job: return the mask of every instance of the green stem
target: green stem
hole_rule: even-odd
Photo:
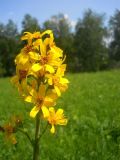
[[[35,137],[34,145],[33,156],[33,160],[39,160],[40,159],[39,150],[39,143],[40,129],[40,112],[39,112],[36,117],[36,124]]]
[[[47,122],[46,126],[40,135],[39,139],[40,138],[41,138],[47,129],[48,125],[48,124]]]
[[[28,133],[25,131],[19,128],[17,128],[17,130],[24,134],[25,135],[26,135],[32,146],[33,148],[33,143]]]

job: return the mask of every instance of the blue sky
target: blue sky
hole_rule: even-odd
[[[83,14],[85,9],[90,8],[99,13],[105,13],[107,14],[106,19],[107,19],[114,13],[115,9],[120,9],[120,0],[1,0],[0,5],[0,22],[7,23],[8,19],[13,19],[20,29],[21,23],[21,22],[25,14],[28,13],[37,18],[40,24],[51,17],[53,15],[55,15],[59,13],[64,13],[64,14],[69,16],[69,17],[73,23],[77,21],[78,18],[82,17],[82,13]]]

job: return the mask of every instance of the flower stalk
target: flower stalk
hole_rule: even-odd
[[[33,148],[33,144],[32,140],[27,132],[20,128],[17,128],[17,130],[24,134],[28,139],[32,146]]]
[[[36,123],[35,136],[34,144],[33,153],[33,160],[40,160],[40,142],[39,144],[40,138],[40,112],[39,112],[36,117]]]

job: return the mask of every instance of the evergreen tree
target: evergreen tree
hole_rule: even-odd
[[[28,14],[27,13],[24,17],[24,18],[22,22],[22,32],[27,32],[25,31],[30,32],[40,31],[40,27],[37,19]]]
[[[106,67],[108,58],[108,54],[106,46],[104,39],[105,39],[107,33],[103,23],[104,18],[103,15],[100,15],[96,13],[89,9],[84,14],[83,19],[79,19],[79,21],[77,22],[75,34],[75,38],[76,62],[76,70],[79,71],[96,71],[102,69]]]
[[[0,26],[0,76],[9,76],[13,74],[15,68],[14,63],[14,58],[17,51],[18,45],[18,40],[17,35],[18,37],[18,32],[16,24],[11,20],[10,19],[6,25],[5,25],[1,23]]]
[[[114,16],[113,15],[110,19],[110,28],[112,32],[112,37],[111,35],[112,39],[110,46],[110,60],[113,61],[117,61],[115,62],[120,61],[120,10],[116,10]]]

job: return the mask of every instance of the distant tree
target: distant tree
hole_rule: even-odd
[[[9,37],[10,38],[14,38],[18,35],[18,31],[17,26],[10,18],[8,21],[8,22],[5,27],[4,32],[5,36]]]
[[[71,71],[74,64],[73,63],[73,54],[72,56],[73,50],[73,45],[74,37],[72,32],[71,31],[71,24],[69,19],[63,14],[58,14],[53,16],[48,20],[44,22],[43,27],[44,31],[45,29],[49,29],[53,30],[55,36],[55,40],[58,46],[62,48],[63,48],[65,54],[67,54],[67,61],[69,69],[70,70],[71,68]]]
[[[40,27],[37,19],[28,14],[27,13],[24,17],[24,18],[22,22],[22,32],[28,31],[31,32],[39,31],[40,29]]]
[[[112,40],[110,46],[110,57],[111,61],[120,61],[120,10],[116,10],[114,15],[110,18],[110,23],[109,21],[111,32],[112,30]]]
[[[78,20],[76,27],[75,34],[75,47],[76,55],[75,53],[76,61],[76,71],[96,71],[105,68],[107,63],[108,58],[108,54],[106,45],[104,40],[107,34],[106,28],[104,26],[104,16],[96,13],[89,9],[84,14],[83,18]]]
[[[6,37],[0,37],[0,62],[1,72],[1,76],[9,76],[13,74],[14,72],[15,67],[14,64],[14,60],[17,49],[18,44],[17,43],[15,39],[9,39]]]
[[[67,18],[66,17],[64,14],[60,14],[52,16],[49,20],[48,20],[44,22],[43,27],[45,29],[51,29],[53,30],[56,37],[67,37],[69,34],[71,30],[71,25],[69,19]]]
[[[18,43],[19,45],[18,36],[18,32],[16,24],[11,20],[10,19],[6,25],[5,25],[1,23],[0,26],[0,76],[9,76],[13,74],[14,70],[14,58],[16,53],[18,49]]]
[[[1,46],[1,40],[3,36],[4,32],[4,27],[5,27],[3,23],[0,23],[0,77],[2,77],[5,72],[5,69],[3,68],[2,57],[1,48],[2,44]]]
[[[2,23],[0,23],[0,37],[4,35],[5,29],[5,25]]]

